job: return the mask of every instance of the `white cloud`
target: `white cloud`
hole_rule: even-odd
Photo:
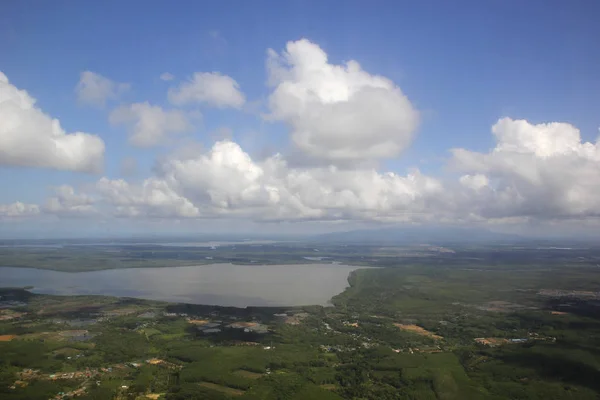
[[[497,142],[496,146],[490,153],[480,153],[462,149],[454,149],[452,162],[455,167],[463,171],[486,175],[493,184],[490,189],[471,199],[472,203],[484,217],[506,217],[521,216],[542,219],[600,216],[600,143],[581,142],[579,129],[567,123],[532,124],[527,121],[502,118],[491,128]]]
[[[199,210],[188,200],[176,193],[163,181],[152,178],[144,180],[142,184],[136,185],[131,185],[127,182],[123,180],[111,180],[107,178],[101,178],[96,185],[96,189],[106,202],[115,206],[115,215],[125,217],[163,218],[180,217],[186,218],[199,216]]]
[[[97,136],[81,132],[67,133],[61,128],[60,123],[57,119],[53,119],[35,106],[36,100],[29,95],[25,90],[20,90],[9,82],[8,78],[0,71],[0,164],[27,167],[37,167],[86,172],[97,172],[102,168],[104,149],[104,142]]]
[[[43,211],[50,214],[69,217],[76,216],[86,216],[97,213],[97,211],[94,206],[94,200],[90,195],[75,192],[74,188],[68,185],[63,185],[55,188],[55,196],[49,198],[44,206]]]
[[[301,163],[277,153],[265,158],[254,158],[232,139],[237,136],[225,129],[214,134],[216,141],[208,150],[190,137],[183,138],[187,144],[158,160],[152,176],[140,181],[101,178],[88,193],[77,192],[70,185],[59,186],[43,207],[18,202],[0,206],[0,218],[32,216],[42,213],[66,217],[110,214],[127,218],[208,219],[248,219],[256,221],[360,221],[511,224],[569,222],[600,216],[600,142],[583,142],[578,128],[566,123],[533,124],[527,121],[502,118],[490,128],[497,144],[488,153],[453,148],[451,163],[460,173],[456,178],[443,181],[411,169],[407,174],[380,171],[372,167],[377,161],[397,156],[408,147],[419,124],[419,114],[398,86],[387,78],[365,72],[355,60],[338,65],[329,62],[326,52],[306,39],[288,43],[281,55],[269,49],[268,61],[270,92],[268,119],[281,121],[288,126],[293,147],[292,157],[300,153]],[[35,99],[12,85],[0,72],[0,164],[78,171],[99,171],[105,147],[100,137],[80,132],[67,134],[54,119],[35,107]],[[142,147],[157,146],[172,137],[191,131],[193,112],[164,108],[144,102],[120,106],[110,113],[109,123],[128,127],[130,143]],[[179,107],[199,102],[222,108],[242,108],[247,102],[236,80],[223,74],[197,72],[187,81],[169,90],[168,100]],[[77,87],[80,101],[101,106],[129,88],[86,70]],[[123,174],[128,174],[135,169],[135,159],[123,158]],[[165,72],[160,78],[168,82],[175,77]]]
[[[280,154],[259,162],[255,161],[234,142],[225,140],[216,143],[209,151],[192,158],[170,158],[160,163],[158,177],[148,179],[141,184],[130,184],[122,180],[117,181],[101,180],[97,187],[107,201],[116,207],[116,214],[123,216],[180,217],[200,218],[221,217],[237,217],[263,221],[274,220],[423,220],[431,217],[430,213],[442,189],[441,183],[416,171],[406,176],[389,173],[382,174],[370,169],[354,171],[342,170],[335,167],[298,169],[290,168]]]
[[[168,72],[167,72],[160,74],[160,79],[164,81],[170,81],[174,79],[175,78],[174,75]]]
[[[169,101],[174,104],[179,106],[192,103],[205,103],[220,108],[225,108],[229,107],[239,109],[245,104],[245,96],[240,90],[238,83],[231,77],[216,72],[210,73],[196,72],[191,79],[179,85],[179,87],[170,89],[168,95]]]
[[[195,199],[198,203],[204,203],[220,209],[234,208],[244,205],[269,205],[269,190],[266,186],[264,169],[252,161],[249,155],[242,150],[236,143],[228,141],[221,141],[216,143],[208,153],[198,155],[194,158],[168,160],[160,166],[166,180],[171,186],[179,188],[185,195]]]
[[[467,175],[460,176],[459,180],[460,184],[470,189],[477,191],[489,186],[489,180],[484,174]]]
[[[599,216],[600,202],[600,153],[598,144],[582,143],[575,128],[567,124],[534,125],[526,122],[505,119],[498,122],[492,129],[499,143],[488,153],[479,153],[455,148],[453,164],[466,173],[457,179],[443,182],[414,170],[405,175],[362,167],[347,169],[334,166],[293,167],[279,154],[260,160],[255,160],[236,143],[227,139],[216,142],[209,150],[196,149],[193,153],[176,152],[158,161],[154,176],[137,183],[103,178],[96,184],[94,195],[103,203],[103,208],[118,217],[204,219],[212,218],[243,219],[258,221],[357,221],[458,223],[473,224],[524,224],[532,221],[573,220]],[[79,206],[76,196],[69,187],[61,189],[63,209]]]
[[[129,126],[130,132],[130,141],[134,146],[145,147],[155,146],[163,143],[171,134],[179,134],[187,132],[191,130],[192,126],[185,113],[180,110],[165,110],[158,106],[151,105],[147,102],[142,103],[136,103],[120,107],[114,110],[110,113],[109,120],[111,124],[116,125],[124,124]]]
[[[598,157],[597,148],[590,143],[586,143],[582,144],[579,130],[570,124],[553,122],[551,123],[534,125],[525,120],[513,120],[509,118],[502,118],[492,127],[492,131],[496,138],[498,143],[494,151],[508,153],[532,154],[540,158],[545,158],[576,153],[586,156]]]
[[[0,204],[0,218],[13,218],[28,217],[37,215],[40,213],[39,206],[32,204],[25,204],[21,202],[16,202],[11,204]]]
[[[295,145],[309,156],[332,162],[387,158],[396,156],[408,146],[419,123],[419,114],[398,86],[385,77],[370,74],[363,70],[357,62],[352,60],[343,65],[330,64],[326,53],[317,45],[303,39],[295,42],[288,42],[285,50],[281,55],[269,49],[267,62],[270,82],[275,88],[269,99],[272,118],[286,122],[292,130],[291,136]]]
[[[403,176],[392,172],[383,173],[369,168],[344,169],[333,166],[323,167],[291,167],[279,153],[260,161],[254,160],[236,143],[229,140],[217,141],[209,151],[194,155],[168,157],[159,163],[156,176],[139,185],[131,185],[123,181],[113,188],[112,202],[122,216],[171,216],[195,218],[245,218],[260,221],[335,220],[358,221],[517,224],[535,220],[570,219],[596,215],[600,205],[600,159],[597,145],[581,142],[578,131],[569,125],[533,125],[522,121],[502,120],[492,128],[499,143],[489,154],[474,153],[463,149],[454,151],[454,164],[468,173],[456,180],[443,182],[415,171]],[[163,201],[158,202],[149,195],[149,187],[158,190]]]
[[[98,107],[104,107],[107,101],[118,99],[119,96],[130,89],[130,84],[113,82],[113,81],[99,74],[89,71],[85,71],[80,74],[80,79],[75,89],[79,101],[82,103]]]

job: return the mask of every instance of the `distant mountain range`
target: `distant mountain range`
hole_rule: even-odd
[[[421,243],[435,244],[450,243],[489,243],[498,242],[509,243],[521,241],[525,239],[519,235],[494,232],[480,228],[446,227],[409,226],[405,227],[387,227],[379,229],[357,230],[345,232],[339,232],[323,234],[314,237],[321,242],[337,243],[406,243],[410,244]]]

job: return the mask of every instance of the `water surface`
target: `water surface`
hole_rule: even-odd
[[[0,287],[14,287],[33,286],[36,293],[68,295],[102,295],[140,298],[165,301],[240,307],[253,306],[271,306],[326,305],[333,296],[342,292],[348,285],[347,280],[349,273],[359,267],[336,264],[272,265],[252,265],[210,264],[200,266],[182,267],[117,269],[74,273],[24,268],[0,267]]]

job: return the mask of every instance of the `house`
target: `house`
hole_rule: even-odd
[[[526,338],[518,338],[514,339],[509,339],[509,342],[512,343],[524,343],[528,341],[528,339]]]

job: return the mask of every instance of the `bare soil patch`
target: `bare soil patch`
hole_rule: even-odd
[[[196,325],[202,325],[206,324],[210,322],[209,320],[199,320],[191,319],[187,321],[189,322],[188,323]]]
[[[392,324],[402,330],[418,334],[420,335],[429,337],[436,340],[440,340],[444,338],[443,337],[435,334],[419,326],[415,325],[411,325],[396,323]]]
[[[499,346],[500,345],[507,344],[508,340],[504,338],[495,338],[492,337],[488,338],[474,338],[475,342],[491,347]]]
[[[475,307],[481,310],[490,312],[507,313],[520,311],[525,310],[533,310],[537,307],[531,307],[515,303],[504,301],[496,300],[498,301],[492,301],[488,302],[483,305]]]
[[[0,310],[0,321],[6,321],[22,317],[23,316],[27,314],[25,313],[17,312],[10,310]]]
[[[241,328],[247,328],[254,327],[259,324],[256,322],[237,322],[230,324],[232,327]]]

